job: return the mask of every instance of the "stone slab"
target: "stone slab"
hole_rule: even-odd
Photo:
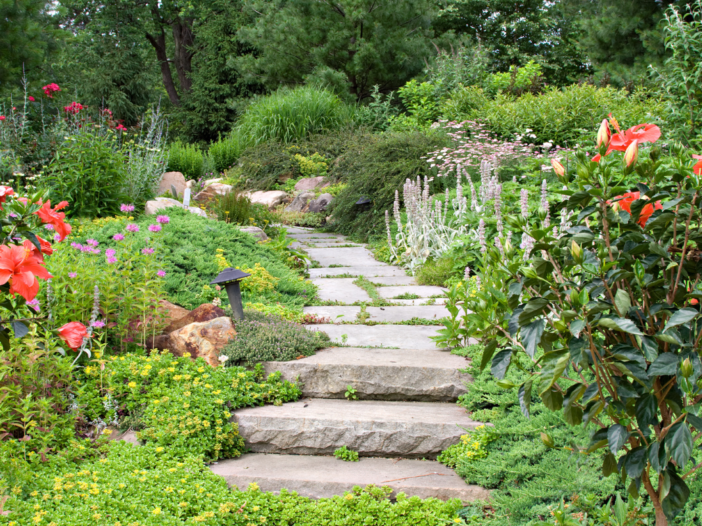
[[[400,300],[394,299],[390,300],[394,305],[411,306],[434,305],[443,305],[447,303],[447,297],[443,297],[441,298],[422,298],[410,300]]]
[[[369,250],[363,247],[352,247],[348,248],[310,248],[306,250],[311,259],[319,262],[323,268],[335,264],[340,264],[354,266],[378,266],[378,262]]]
[[[236,410],[233,417],[247,446],[252,452],[315,455],[332,454],[334,450],[344,445],[364,456],[400,456],[404,458],[434,458],[449,446],[458,443],[461,435],[481,424],[470,419],[462,407],[454,403],[442,403],[320,399],[312,398],[278,406],[270,405]]]
[[[317,325],[307,325],[308,330],[316,330],[326,332],[335,343],[344,343],[341,335],[347,335],[345,345],[357,347],[365,347],[370,346],[392,348],[417,349],[437,349],[435,342],[431,340],[429,336],[435,336],[442,327],[436,326],[390,325],[378,325],[372,326],[356,325],[315,324]]]
[[[406,276],[405,271],[399,267],[395,267],[376,262],[376,266],[348,266],[327,268],[312,268],[308,269],[311,278],[332,278],[336,275],[343,274],[349,274],[355,276],[364,276],[369,278],[376,276]]]
[[[336,234],[328,233],[323,233],[315,232],[310,229],[304,229],[297,227],[288,228],[288,236],[293,237],[299,240],[320,239],[345,239],[344,237]]]
[[[357,306],[315,306],[302,308],[304,313],[315,314],[319,317],[325,317],[330,319],[333,323],[348,322],[355,322],[358,314],[361,310],[361,307]]]
[[[318,287],[318,297],[323,301],[340,301],[346,303],[353,303],[357,301],[372,301],[366,291],[354,284],[355,278],[344,278],[340,279],[311,279],[312,283]]]
[[[383,276],[368,278],[374,284],[385,287],[386,286],[401,286],[418,285],[414,277],[405,275],[400,276]]]
[[[254,481],[265,492],[278,492],[283,488],[313,499],[328,498],[351,491],[355,485],[363,487],[372,484],[378,486],[390,486],[393,490],[391,498],[402,492],[409,496],[446,500],[457,498],[466,503],[476,500],[487,500],[490,492],[477,486],[468,485],[451,469],[434,461],[376,458],[363,458],[358,462],[344,462],[333,457],[266,454],[245,454],[241,458],[217,462],[210,467],[212,472],[225,478],[229,486],[234,486],[243,491]]]
[[[421,298],[429,298],[436,295],[443,297],[446,289],[435,286],[424,286],[417,285],[413,286],[393,286],[381,287],[377,289],[380,296],[387,299],[391,299],[407,293],[417,295]]]
[[[335,347],[318,351],[315,355],[298,360],[283,362],[268,362],[263,365],[268,375],[279,370],[284,379],[298,382],[302,389],[303,395],[314,398],[327,398],[344,399],[347,386],[351,385],[356,389],[358,398],[365,400],[408,400],[428,402],[454,402],[463,394],[467,393],[466,383],[471,381],[470,376],[458,371],[467,367],[469,361],[446,351],[432,350],[378,349]]]
[[[349,248],[364,247],[364,245],[347,242],[331,243],[322,242],[318,243],[312,243],[312,241],[305,241],[306,245],[310,248]]]

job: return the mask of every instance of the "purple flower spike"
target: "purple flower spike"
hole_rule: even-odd
[[[152,232],[157,232],[161,231],[162,228],[160,224],[151,224],[153,225],[149,225],[148,230]]]
[[[113,239],[117,241],[121,241],[124,239],[124,235],[122,233],[118,233],[113,236]]]
[[[126,230],[130,232],[136,233],[137,232],[140,230],[139,226],[136,224],[129,224],[126,226]]]
[[[161,224],[168,224],[170,220],[169,216],[165,215],[161,215],[157,216],[157,222]]]

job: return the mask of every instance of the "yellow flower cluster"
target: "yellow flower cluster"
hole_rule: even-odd
[[[259,263],[255,263],[254,267],[252,268],[245,266],[240,269],[249,274],[252,275],[241,282],[241,290],[257,293],[261,293],[274,290],[279,282],[279,279],[271,274]]]

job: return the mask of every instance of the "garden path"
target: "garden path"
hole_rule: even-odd
[[[385,485],[411,496],[461,499],[466,502],[489,496],[487,490],[467,484],[450,469],[433,460],[443,449],[459,441],[461,435],[481,424],[471,420],[456,402],[471,378],[458,371],[466,366],[465,359],[436,348],[431,338],[440,327],[426,323],[449,315],[444,305],[441,288],[420,286],[400,268],[377,262],[365,246],[348,242],[344,237],[295,227],[288,232],[320,267],[310,269],[311,280],[319,286],[322,305],[305,308],[305,312],[328,318],[330,323],[309,325],[307,329],[325,331],[337,346],[319,351],[316,355],[291,362],[270,362],[264,365],[268,372],[280,370],[285,378],[300,381],[304,397],[296,403],[240,409],[234,415],[251,454],[214,464],[211,469],[242,489],[255,481],[263,491],[275,491],[285,488],[313,498],[341,495],[355,486]],[[343,462],[330,455],[343,445],[361,455],[360,462]],[[364,282],[354,281],[362,275]]]

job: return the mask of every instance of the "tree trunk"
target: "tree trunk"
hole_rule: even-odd
[[[651,500],[654,506],[656,519],[656,526],[668,526],[668,520],[663,512],[661,502],[659,498],[658,493],[654,488],[650,479],[648,470],[645,470],[642,475],[642,481]],[[661,478],[659,475],[659,486],[660,488]]]
[[[171,26],[173,35],[175,49],[174,54],[174,61],[182,94],[188,93],[192,87],[191,73],[192,69],[191,65],[193,54],[194,38],[192,30],[193,18],[181,19],[179,18],[172,22]]]
[[[163,83],[172,104],[176,106],[180,106],[180,100],[173,79],[167,55],[166,46],[165,33],[161,27],[160,34],[156,37],[146,32],[146,37],[155,49],[161,71]]]

